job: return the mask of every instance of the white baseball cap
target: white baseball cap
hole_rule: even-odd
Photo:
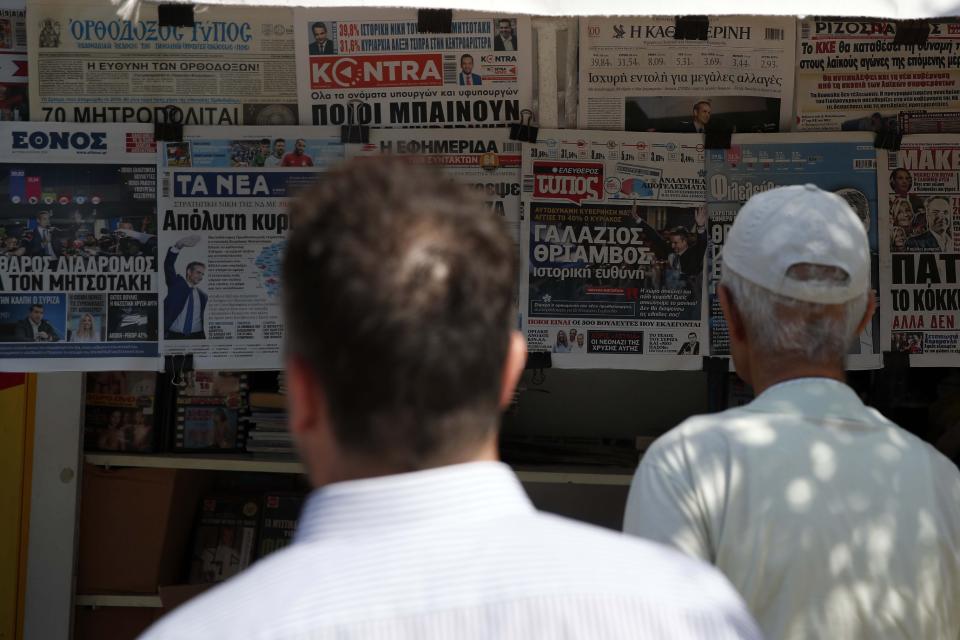
[[[870,258],[869,243],[863,223],[843,197],[822,190],[812,184],[781,187],[754,195],[743,205],[727,235],[722,250],[723,268],[731,270],[748,281],[785,297],[814,303],[841,304],[863,295],[870,287]],[[811,264],[835,267],[843,270],[849,277],[844,281],[826,284],[821,281],[807,282],[787,276],[788,270],[798,264]]]

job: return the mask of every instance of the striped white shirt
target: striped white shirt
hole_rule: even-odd
[[[535,511],[513,472],[502,463],[476,462],[392,476],[337,483],[315,491],[305,505],[294,544],[262,560],[233,579],[186,604],[145,633],[143,640],[183,640],[191,638],[351,640],[434,639],[508,639],[525,640],[568,638],[725,639],[761,637],[740,598],[716,570],[659,545]]]

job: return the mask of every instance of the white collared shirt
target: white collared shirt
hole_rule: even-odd
[[[668,549],[588,525],[536,512],[510,468],[500,463],[475,462],[410,473],[338,483],[314,492],[306,503],[293,544],[259,562],[245,572],[175,611],[143,636],[144,640],[182,640],[194,638],[289,639],[531,640],[565,638],[727,639],[760,637],[741,600],[723,578],[711,568]]]
[[[189,295],[193,297],[191,333],[195,333],[203,330],[201,315],[201,301],[198,289],[194,286],[190,286],[190,291]],[[189,300],[185,300],[183,308],[170,327],[170,330],[179,333],[184,333],[187,315],[187,310],[189,306]]]
[[[960,475],[952,463],[930,446],[864,405],[849,386],[827,378],[801,378],[771,386],[746,406],[711,415],[692,417],[656,441],[643,457],[630,490],[624,524],[627,532],[667,544],[716,565],[741,593],[765,634],[772,640],[841,639],[845,640],[960,638]]]

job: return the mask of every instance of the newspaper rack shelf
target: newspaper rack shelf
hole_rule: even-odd
[[[139,455],[116,453],[86,453],[85,458],[87,463],[107,467],[135,467],[166,468],[297,474],[303,473],[303,466],[299,461],[262,459],[243,456],[217,457],[207,457],[195,455]],[[521,482],[534,483],[629,486],[633,470],[596,467],[578,468],[549,467],[545,468],[523,467],[515,469]]]

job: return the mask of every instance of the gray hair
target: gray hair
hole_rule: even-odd
[[[799,356],[808,361],[821,363],[841,359],[847,352],[867,306],[869,291],[843,304],[827,304],[813,303],[779,295],[744,278],[724,265],[722,271],[721,284],[728,289],[756,348],[767,354]],[[850,277],[842,269],[824,265],[802,264],[791,267],[785,276],[826,288],[844,281]]]

